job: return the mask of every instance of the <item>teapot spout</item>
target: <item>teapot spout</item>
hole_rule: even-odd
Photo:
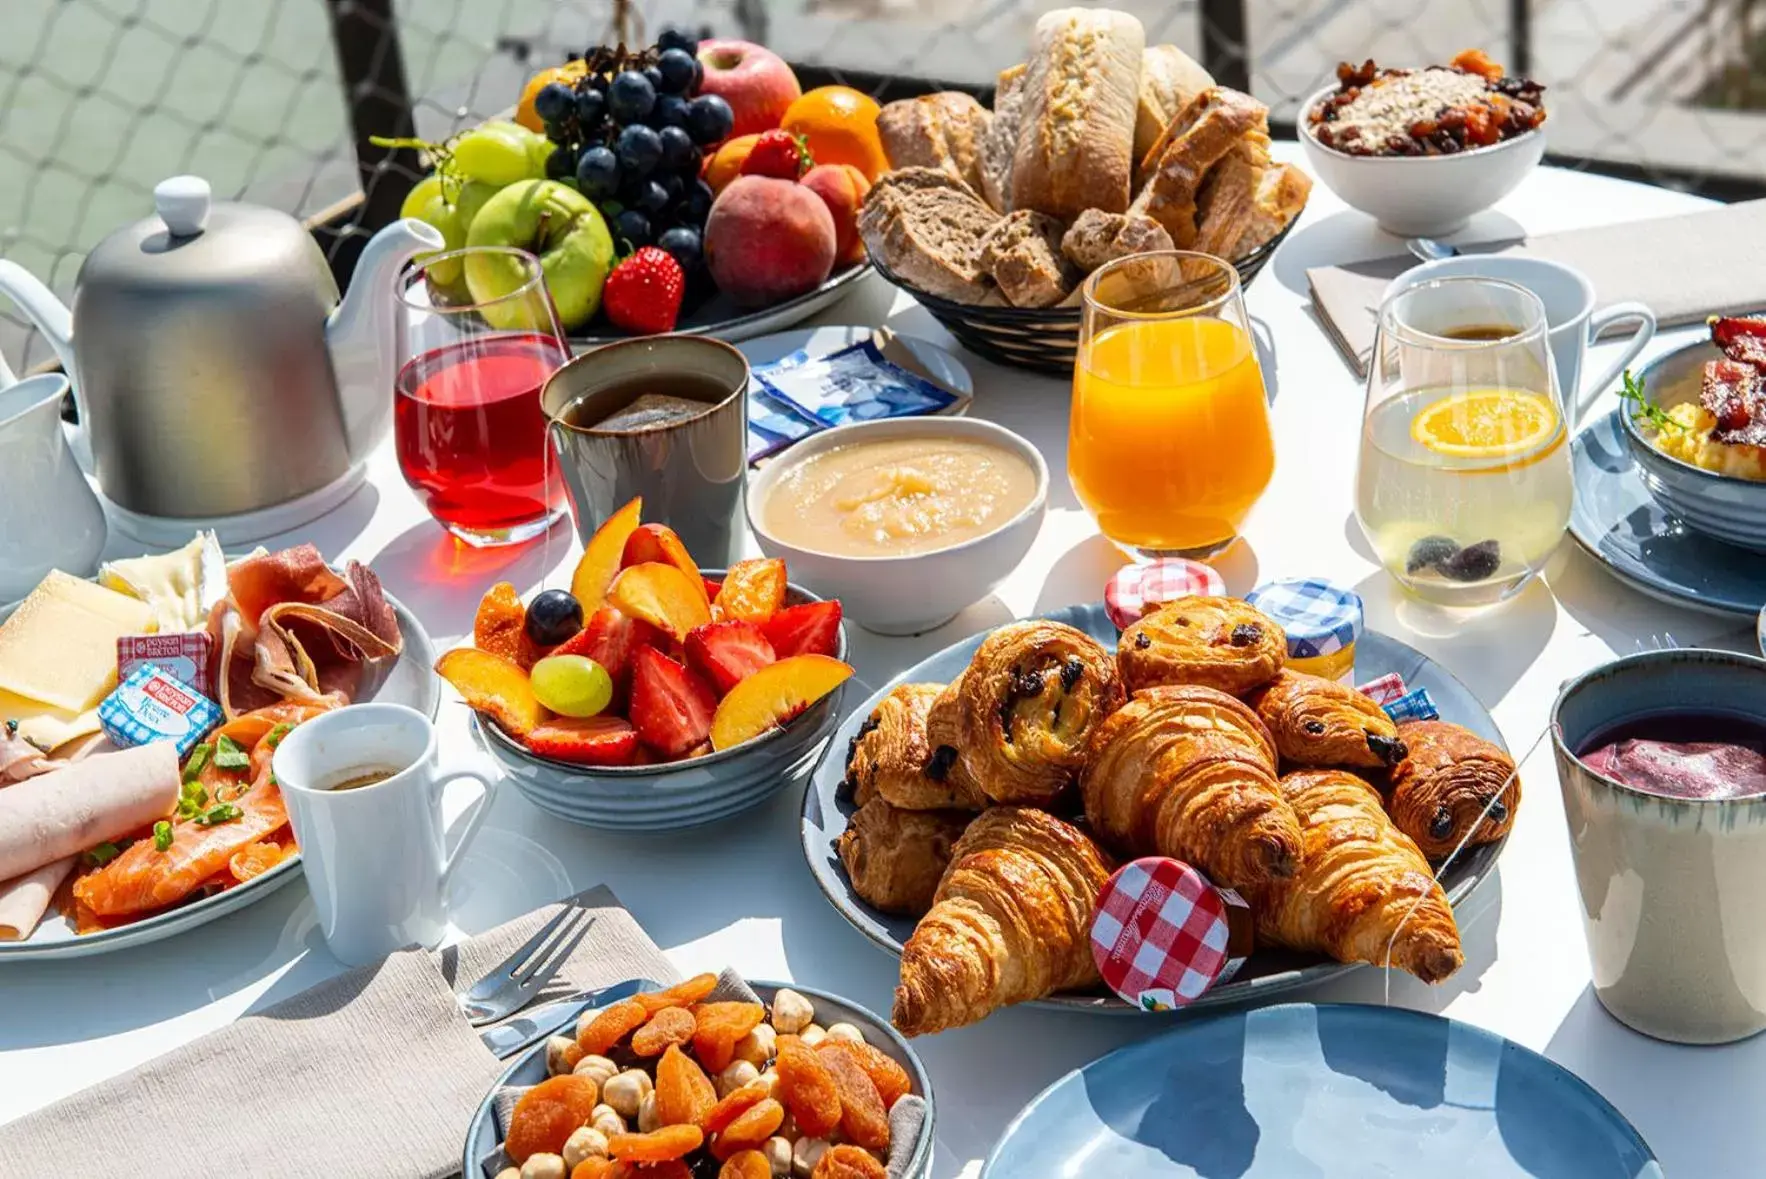
[[[52,347],[71,381],[77,381],[73,346],[71,313],[64,303],[43,283],[16,263],[0,258],[0,294],[10,299],[34,325]],[[0,389],[10,385],[13,379],[4,362],[0,360]]]
[[[442,233],[422,221],[405,217],[382,228],[365,246],[348,291],[326,322],[326,339],[339,392],[351,462],[363,461],[388,434],[391,425],[396,358],[394,331],[396,315],[396,286],[401,269],[417,254],[443,248]]]

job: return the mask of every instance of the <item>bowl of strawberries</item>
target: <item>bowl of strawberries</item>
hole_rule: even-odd
[[[472,643],[444,653],[435,668],[474,710],[482,743],[523,795],[550,815],[593,828],[626,831],[674,830],[714,822],[747,810],[778,791],[805,783],[827,750],[838,720],[841,688],[851,673],[840,606],[790,583],[780,560],[744,560],[725,570],[699,570],[672,528],[640,521],[641,502],[635,499],[610,517],[590,539],[566,589],[543,589],[524,602],[510,583],[499,583],[484,594],[475,618]]]

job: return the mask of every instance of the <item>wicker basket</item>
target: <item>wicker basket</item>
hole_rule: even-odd
[[[923,292],[894,274],[875,254],[870,260],[881,275],[914,297],[969,350],[993,362],[1070,377],[1074,366],[1084,309],[1080,305],[1032,309],[964,304]],[[1234,263],[1242,285],[1247,288],[1291,230],[1293,221],[1266,244]]]

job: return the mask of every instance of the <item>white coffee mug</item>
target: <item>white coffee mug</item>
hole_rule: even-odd
[[[432,948],[443,939],[447,920],[447,881],[490,806],[491,781],[474,771],[439,772],[435,728],[424,714],[400,704],[367,703],[340,708],[295,727],[275,750],[272,767],[284,797],[324,936],[334,956],[349,965],[378,961],[392,951],[416,945]],[[462,779],[476,782],[482,792],[457,823],[458,833],[448,851],[440,804],[447,784]],[[390,770],[390,776],[366,785],[335,789],[353,780]]]
[[[1533,291],[1543,303],[1561,395],[1574,429],[1588,409],[1652,340],[1657,326],[1653,311],[1639,302],[1623,302],[1596,310],[1594,285],[1580,270],[1554,261],[1527,256],[1498,254],[1466,254],[1419,264],[1392,281],[1384,293],[1383,300],[1415,284],[1439,278],[1477,276],[1509,281]],[[1584,382],[1581,371],[1588,348],[1605,330],[1627,321],[1636,325],[1616,356],[1597,378]]]

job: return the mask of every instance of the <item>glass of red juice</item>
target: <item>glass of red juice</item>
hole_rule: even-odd
[[[518,248],[476,247],[422,257],[407,268],[398,281],[396,335],[400,366],[395,388],[395,443],[402,474],[436,520],[465,543],[480,547],[520,543],[540,535],[565,512],[565,492],[557,465],[550,455],[539,391],[551,374],[571,356],[537,257]]]

